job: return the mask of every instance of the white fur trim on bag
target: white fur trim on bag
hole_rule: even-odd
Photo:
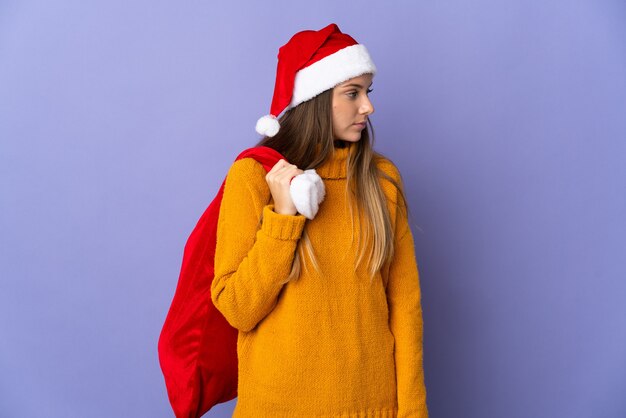
[[[309,219],[313,219],[318,212],[319,206],[325,196],[325,189],[323,181],[320,176],[316,173],[315,169],[307,169],[301,174],[293,178],[290,185],[290,195],[298,212]]]

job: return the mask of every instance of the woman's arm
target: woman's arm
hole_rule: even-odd
[[[227,175],[219,215],[215,260],[215,274],[211,288],[211,296],[214,304],[232,326],[243,331],[251,331],[276,305],[278,295],[290,272],[297,243],[301,236],[306,219],[303,215],[282,215],[273,211],[273,203],[268,204],[266,200],[270,194],[265,178],[266,172],[261,164],[251,158],[244,158],[234,162]],[[261,228],[257,228],[261,212],[263,216]]]
[[[407,217],[406,206],[402,205],[397,209],[395,251],[394,257],[389,266],[386,292],[390,316],[389,320],[390,328],[395,340],[395,357],[398,404],[398,418],[427,418],[426,391],[424,379],[423,358],[423,325],[419,276],[414,250],[414,241]],[[391,173],[402,187],[401,178],[395,168]]]
[[[423,359],[423,326],[419,280],[419,275],[415,259],[412,234],[409,228],[397,242],[395,258],[390,268],[387,295],[390,314],[390,328],[395,340],[395,353],[398,405],[398,418],[411,417],[427,418],[428,414],[426,403],[426,392],[424,380]]]

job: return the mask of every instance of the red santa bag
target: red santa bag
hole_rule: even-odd
[[[213,304],[210,291],[213,279],[218,217],[226,179],[224,179],[218,193],[200,218],[185,244],[181,270],[173,299],[158,341],[158,354],[170,402],[177,418],[199,418],[217,404],[229,401],[237,397],[238,366],[237,351],[238,330],[230,325]],[[235,159],[251,157],[259,161],[268,172],[283,156],[274,149],[262,145],[244,150]]]

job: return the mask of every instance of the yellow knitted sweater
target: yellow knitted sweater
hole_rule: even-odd
[[[239,369],[237,402],[233,416],[246,418],[319,417],[370,418],[411,417],[424,418],[428,416],[423,368],[423,328],[419,280],[412,235],[405,212],[395,209],[396,191],[389,181],[381,179],[395,229],[395,257],[370,281],[366,273],[367,263],[355,268],[357,225],[355,225],[355,240],[351,247],[351,222],[346,193],[346,160],[355,144],[350,142],[347,148],[336,148],[332,157],[316,170],[325,183],[326,195],[315,218],[309,221],[302,215],[282,215],[273,211],[273,202],[262,165],[252,158],[240,159],[233,163],[228,172],[218,222],[214,278],[211,290],[213,302],[231,325],[239,330],[237,348]],[[298,279],[282,284],[290,272],[296,247],[306,227],[323,274],[317,275],[309,259],[302,260],[306,265]],[[378,166],[395,179],[401,181],[398,170],[389,159],[384,159]]]

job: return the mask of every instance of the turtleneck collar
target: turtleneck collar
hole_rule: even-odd
[[[334,151],[321,165],[315,168],[316,171],[319,176],[324,179],[339,179],[347,177],[347,159],[350,154],[356,147],[354,142],[346,142],[346,146],[342,148],[335,146]]]

